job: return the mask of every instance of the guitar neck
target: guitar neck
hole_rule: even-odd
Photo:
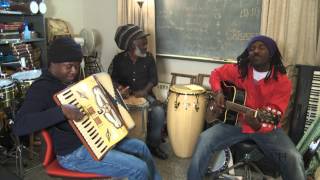
[[[232,101],[226,101],[225,104],[227,109],[228,109],[238,112],[245,113],[249,111],[254,112],[255,112],[257,111],[253,109],[239,104],[231,102]]]

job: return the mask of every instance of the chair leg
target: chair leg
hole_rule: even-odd
[[[34,145],[34,133],[31,133],[29,136],[29,150],[30,148],[29,155],[29,159],[32,160],[33,159]]]

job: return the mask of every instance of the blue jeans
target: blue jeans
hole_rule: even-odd
[[[152,156],[149,151],[146,145],[142,141],[135,139],[125,138],[106,154],[101,161],[95,161],[84,146],[82,146],[71,153],[67,155],[63,156],[57,156],[57,159],[60,165],[65,168],[76,171],[84,172],[101,174],[107,176],[117,177],[119,178],[128,177],[129,180],[160,180],[162,179],[155,166]]]
[[[148,127],[147,140],[147,144],[152,145],[150,146],[156,147],[160,145],[161,141],[161,133],[165,118],[165,114],[164,110],[162,106],[156,103],[156,99],[153,96],[149,95],[146,98],[150,105],[151,111],[149,112],[148,123]]]
[[[239,127],[221,123],[219,123],[201,133],[194,153],[192,159],[188,172],[188,180],[200,180],[206,173],[209,161],[209,157],[215,152],[226,148],[232,145],[245,140],[253,140],[259,147],[263,151],[264,155],[275,163],[279,168],[283,180],[305,180],[304,167],[301,155],[299,153],[292,142],[282,129],[280,128],[268,133],[260,133],[246,134],[242,133]]]

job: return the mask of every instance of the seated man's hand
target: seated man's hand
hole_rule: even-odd
[[[146,97],[148,94],[149,93],[145,90],[141,90],[133,92],[133,95],[136,97]]]
[[[129,97],[130,93],[129,86],[125,86],[127,87],[120,85],[116,88],[119,90],[119,91],[121,95],[124,99]]]
[[[61,108],[64,115],[68,120],[73,120],[78,121],[82,119],[84,115],[76,106],[69,104],[64,104],[66,105],[61,105]]]
[[[218,92],[215,96],[214,101],[218,109],[219,108],[222,110],[225,106],[225,98],[222,92]]]

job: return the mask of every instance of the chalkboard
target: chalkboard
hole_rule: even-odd
[[[209,58],[218,59],[233,59],[239,55],[243,50],[247,42],[251,37],[260,33],[261,15],[262,0],[155,0],[156,12],[156,35],[157,55],[162,54],[182,56],[188,56]]]

